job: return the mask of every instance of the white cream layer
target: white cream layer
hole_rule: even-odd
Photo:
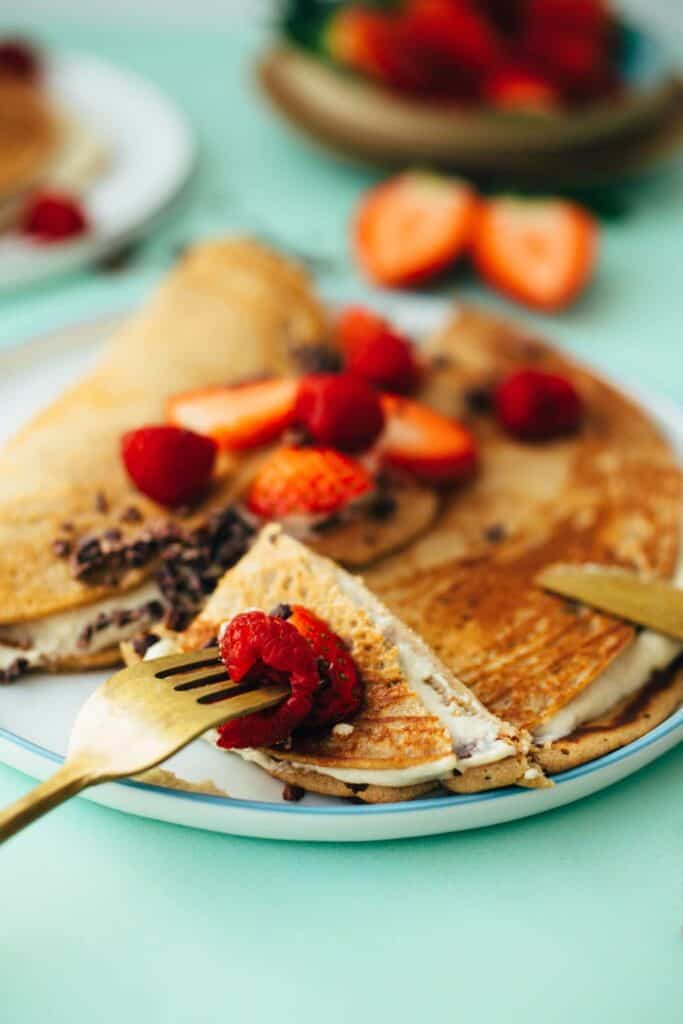
[[[149,582],[136,589],[98,602],[29,622],[0,627],[0,668],[6,668],[19,657],[24,658],[33,666],[52,663],[68,657],[82,657],[108,648],[128,639],[141,629],[141,620],[124,625],[111,624],[93,633],[91,642],[85,647],[78,647],[78,640],[84,629],[102,613],[109,614],[118,610],[135,609],[150,601],[159,599],[160,593],[155,583]]]

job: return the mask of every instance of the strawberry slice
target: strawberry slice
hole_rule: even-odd
[[[566,200],[529,200],[510,197],[500,197],[484,202],[480,213],[473,249],[473,259],[481,275],[494,287],[515,299],[532,307],[547,311],[562,309],[575,299],[591,278],[596,260],[598,231],[595,219],[581,206]]]
[[[477,446],[474,438],[465,427],[455,420],[444,416],[422,404],[399,396],[383,395],[382,399],[386,420],[386,427],[381,443],[381,449],[384,460],[390,465],[410,473],[426,483],[436,485],[456,483],[471,476],[476,468],[478,460]]]
[[[361,464],[337,451],[327,448],[313,448],[283,447],[274,452],[263,464],[253,480],[247,496],[248,507],[255,514],[265,519],[276,520],[291,516],[328,516],[338,511],[350,502],[374,489],[373,479]]]
[[[491,104],[502,109],[551,111],[562,105],[562,95],[550,79],[541,73],[520,64],[502,65],[494,70],[486,79],[483,89],[484,98]]]
[[[378,284],[393,287],[419,283],[433,277],[454,262],[470,243],[476,222],[477,200],[475,191],[464,182],[424,172],[406,172],[372,189],[362,200],[356,216],[353,232],[356,258],[363,271]]]
[[[221,448],[233,450],[247,449],[268,443],[278,437],[293,421],[298,385],[295,379],[279,378],[253,382],[232,387],[226,386],[207,387],[174,395],[166,403],[166,417],[169,422],[212,437]]]

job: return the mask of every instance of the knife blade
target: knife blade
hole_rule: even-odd
[[[583,565],[555,564],[546,568],[536,576],[535,582],[551,592],[576,600],[630,622],[683,641],[683,591],[665,581],[647,578],[626,570],[596,565]]]

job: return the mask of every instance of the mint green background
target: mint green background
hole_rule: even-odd
[[[0,856],[0,1018],[3,1023],[136,1024],[215,1021],[402,1022],[442,1020],[591,1022],[672,1024],[683,1019],[683,747],[602,794],[544,816],[473,833],[365,846],[298,846],[216,836],[124,816],[77,799],[2,849]],[[246,74],[260,31],[230,20],[215,29],[55,21],[27,26],[47,41],[100,53],[155,80],[188,111],[197,127],[202,150],[200,169],[180,206],[124,272],[106,275],[90,270],[0,299],[0,340],[5,342],[136,302],[171,262],[174,247],[196,236],[248,228],[328,262],[322,283],[345,297],[365,292],[345,257],[345,223],[356,196],[372,176],[314,155],[289,136],[259,103]],[[573,310],[551,320],[522,313],[573,350],[612,371],[683,402],[681,371],[683,264],[683,172],[679,168],[625,194],[629,214],[605,226],[601,268],[594,287]],[[442,290],[509,309],[462,274]],[[0,768],[0,806],[24,792],[31,782],[11,769]]]

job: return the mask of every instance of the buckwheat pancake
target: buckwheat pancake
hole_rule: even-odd
[[[439,786],[442,781],[469,791],[516,783],[543,785],[543,773],[527,759],[528,739],[486,711],[479,701],[435,659],[424,643],[386,610],[356,577],[282,533],[278,526],[265,527],[248,553],[225,575],[201,614],[185,633],[173,637],[173,646],[185,650],[199,649],[215,638],[223,624],[244,610],[258,608],[267,612],[282,603],[301,604],[315,612],[348,644],[364,683],[363,707],[352,721],[317,735],[294,736],[289,744],[266,750],[236,751],[282,780],[316,792],[377,802],[413,798]]]
[[[191,531],[231,504],[244,485],[253,460],[222,457],[209,497],[188,516],[174,516],[137,492],[128,479],[119,456],[119,441],[124,431],[164,420],[164,402],[172,393],[211,384],[236,382],[264,375],[301,373],[309,355],[327,340],[327,317],[304,272],[265,248],[248,241],[207,243],[194,249],[168,277],[151,301],[114,335],[95,368],[20,431],[0,452],[0,642],[43,652],[36,664],[51,668],[116,662],[119,643],[105,643],[111,633],[100,632],[97,603],[127,594],[128,605],[107,612],[127,619],[128,634],[153,597],[138,590],[154,568],[154,561],[139,554],[153,547],[153,538],[174,522]],[[320,535],[319,545],[334,544],[336,555],[347,553],[350,562],[367,559],[396,546],[430,523],[438,508],[437,497],[408,488],[390,531],[349,529]],[[94,551],[103,570],[87,574],[88,565],[73,560],[91,558]],[[73,650],[74,637],[90,636],[85,650]],[[54,620],[59,616],[59,643],[54,643]],[[0,652],[0,658],[11,664],[12,651]]]
[[[38,180],[55,153],[59,139],[58,123],[39,87],[30,83],[19,82],[8,76],[0,76],[0,205],[27,190]]]
[[[365,582],[432,647],[452,671],[496,714],[533,734],[539,744],[538,761],[552,771],[587,761],[644,733],[668,715],[681,700],[681,677],[674,672],[649,695],[643,691],[653,669],[664,669],[679,649],[623,622],[541,591],[532,581],[540,567],[556,561],[618,565],[665,578],[673,577],[679,555],[681,476],[670,446],[646,414],[620,392],[561,354],[505,322],[471,310],[461,311],[427,346],[433,369],[422,398],[443,412],[468,417],[482,445],[482,471],[477,481],[452,496],[436,526],[396,557],[390,557],[368,571]],[[503,434],[485,405],[492,388],[505,372],[523,365],[547,369],[570,377],[584,398],[586,417],[578,435],[554,441],[526,444]]]

